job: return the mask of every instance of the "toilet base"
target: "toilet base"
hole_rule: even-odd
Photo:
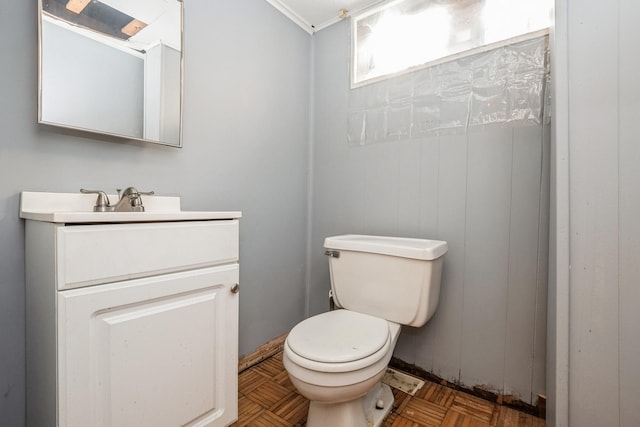
[[[371,389],[366,395],[351,401],[339,403],[327,404],[311,401],[306,426],[311,427],[342,426],[357,427],[380,427],[385,419],[391,411],[394,401],[393,394],[389,386],[380,382]],[[376,403],[381,400],[384,404],[382,409],[376,409]]]

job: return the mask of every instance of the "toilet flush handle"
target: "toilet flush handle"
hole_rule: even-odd
[[[325,250],[325,255],[326,255],[330,257],[338,258],[340,257],[340,253],[339,251],[331,250],[327,250],[326,252]]]

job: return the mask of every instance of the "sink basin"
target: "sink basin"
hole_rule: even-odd
[[[93,212],[96,196],[90,194],[68,193],[22,192],[20,218],[57,223],[112,223],[135,222],[176,221],[238,219],[243,215],[238,211],[182,211],[180,207],[180,197],[152,196],[143,196],[142,200],[145,207],[145,212]],[[109,195],[110,200],[117,200],[117,195]]]

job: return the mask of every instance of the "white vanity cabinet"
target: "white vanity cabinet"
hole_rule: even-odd
[[[239,212],[230,212],[227,219],[184,221],[171,221],[155,222],[152,215],[140,216],[141,222],[64,223],[27,219],[25,226],[26,249],[27,353],[27,426],[96,427],[226,426],[237,419],[238,252]]]

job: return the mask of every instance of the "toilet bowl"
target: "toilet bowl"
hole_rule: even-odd
[[[284,346],[283,363],[295,388],[311,402],[307,422],[307,427],[326,426],[378,426],[392,408],[393,396],[388,386],[380,383],[393,353],[400,331],[400,325],[374,316],[340,309],[309,318],[295,326],[288,336]]]
[[[378,236],[346,235],[325,238],[325,246],[329,260],[332,294],[336,305],[339,309],[314,316],[302,321],[291,330],[284,344],[283,363],[293,384],[301,395],[310,400],[307,427],[379,427],[393,406],[393,395],[389,387],[381,382],[394,350],[402,325],[421,327],[432,317],[438,303],[443,256],[447,249],[447,243],[442,241]]]

